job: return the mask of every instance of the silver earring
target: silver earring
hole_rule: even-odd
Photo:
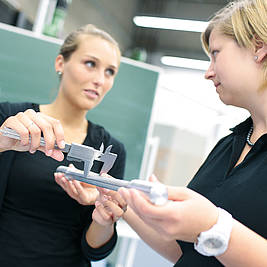
[[[256,61],[258,60],[258,56],[255,55],[254,58],[255,62]]]
[[[58,74],[59,78],[61,78],[63,73],[61,71],[57,71],[57,76]]]

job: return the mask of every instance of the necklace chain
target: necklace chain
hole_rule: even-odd
[[[252,125],[247,135],[246,141],[248,145],[252,147],[253,145],[254,147],[254,143],[251,142],[250,139],[253,132],[253,125]]]

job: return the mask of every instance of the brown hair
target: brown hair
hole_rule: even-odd
[[[120,49],[118,44],[113,37],[106,32],[98,28],[92,24],[87,24],[70,33],[66,38],[64,41],[63,45],[61,47],[59,54],[61,54],[64,58],[64,60],[68,60],[72,54],[74,52],[77,50],[80,40],[80,36],[83,35],[90,35],[94,36],[99,37],[109,42],[115,46],[117,48],[118,52],[118,59],[120,59],[121,54]]]

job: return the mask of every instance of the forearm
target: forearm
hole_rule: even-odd
[[[91,246],[93,248],[98,248],[102,246],[108,242],[111,238],[114,233],[114,224],[109,225],[105,226],[101,225],[94,221],[92,221],[92,222],[86,233],[86,240],[90,247]]]
[[[228,267],[244,267],[242,266],[251,267],[258,267],[267,266],[267,259],[266,255],[267,249],[267,240],[263,238],[237,221],[234,221],[233,227],[230,239],[228,248],[223,255],[217,257],[218,260]]]
[[[153,229],[146,224],[133,212],[129,206],[128,207],[127,211],[124,215],[123,218],[140,237],[145,243],[146,243],[153,249],[165,258],[172,262],[172,263],[176,263],[179,258],[181,257],[182,253],[180,246],[179,246],[175,240],[169,241],[163,240],[161,236]]]

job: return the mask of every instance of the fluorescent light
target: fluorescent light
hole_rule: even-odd
[[[163,29],[174,30],[186,31],[199,32],[203,32],[206,28],[208,26],[208,22],[203,21],[189,20],[178,19],[170,18],[155,17],[143,16],[136,16],[132,19],[137,26],[144,27]]]
[[[162,64],[168,65],[169,66],[173,66],[177,67],[194,69],[203,70],[207,70],[209,66],[210,62],[208,61],[200,60],[185,58],[169,56],[163,56],[161,59]]]

